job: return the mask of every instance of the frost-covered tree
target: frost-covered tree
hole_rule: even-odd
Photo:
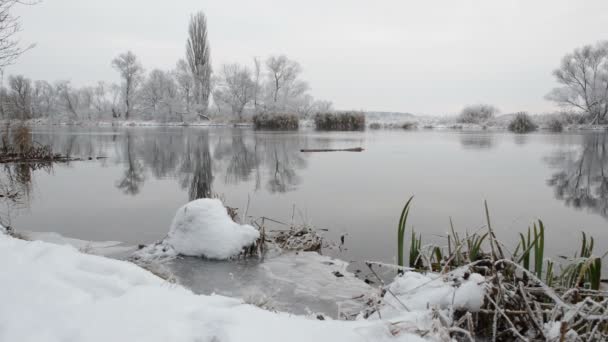
[[[179,95],[187,113],[190,113],[192,107],[194,92],[194,78],[193,78],[188,65],[182,58],[177,63],[176,68],[174,72],[177,84],[178,90]]]
[[[34,82],[34,88],[32,96],[32,111],[34,117],[46,117],[50,116],[55,109],[56,101],[56,95],[54,87],[48,82],[43,80],[39,80]]]
[[[78,111],[80,98],[77,90],[73,89],[69,81],[58,81],[55,86],[55,90],[57,95],[58,103],[61,111],[68,114],[72,120],[76,120],[79,116]]]
[[[266,61],[266,66],[269,77],[272,99],[275,105],[278,105],[279,97],[279,92],[294,83],[301,72],[301,68],[298,62],[288,59],[284,54],[279,56],[271,56]]]
[[[171,73],[156,69],[151,71],[148,77],[142,86],[141,93],[141,98],[144,111],[155,118],[164,121],[171,119],[176,112],[179,112],[179,96],[176,83]]]
[[[237,115],[239,120],[243,120],[243,112],[246,106],[254,100],[256,85],[252,78],[251,71],[248,67],[235,64],[224,64],[221,70],[218,82],[218,86],[214,94],[214,100],[224,103],[230,106],[233,115]]]
[[[608,112],[608,41],[604,41],[591,45],[587,45],[577,49],[563,57],[560,68],[552,72],[556,79],[562,86],[552,90],[546,97],[561,106],[580,111],[589,116],[591,123],[599,123],[604,121]]]
[[[209,99],[211,92],[211,78],[212,70],[210,56],[210,48],[207,35],[207,21],[203,11],[191,16],[188,32],[189,36],[186,46],[186,58],[194,79],[194,100],[197,106],[197,112],[200,114],[205,114],[209,104]]]
[[[31,80],[21,75],[14,76],[10,76],[8,80],[9,85],[8,104],[9,110],[12,112],[14,116],[24,120],[30,119],[32,115],[32,87]]]
[[[476,104],[474,105],[469,105],[464,107],[461,112],[458,118],[458,122],[464,123],[479,124],[484,123],[494,118],[499,111],[496,107],[486,104]]]
[[[125,106],[125,119],[129,120],[131,113],[133,109],[135,96],[144,74],[144,69],[134,53],[128,50],[127,52],[119,55],[112,60],[112,65],[120,74],[123,81],[123,98]]]

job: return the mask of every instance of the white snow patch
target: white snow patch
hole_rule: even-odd
[[[402,302],[412,311],[422,311],[432,307],[443,309],[467,310],[473,312],[477,312],[481,309],[486,291],[485,279],[481,274],[473,273],[464,279],[464,273],[447,276],[434,273],[423,274],[415,272],[408,272],[397,278],[389,285],[389,290],[384,297],[386,306],[382,308],[382,317],[391,316],[403,310]]]
[[[135,259],[147,262],[171,259],[178,255],[204,257],[210,259],[224,260],[239,255],[244,248],[252,245],[260,236],[258,230],[249,225],[241,225],[233,221],[221,201],[217,199],[199,199],[188,203],[181,207],[176,213],[167,236],[164,240],[146,247],[134,254]]]
[[[2,289],[0,296],[0,341],[47,341],[101,341],[199,341],[203,342],[244,341],[258,342],[289,341],[329,341],[333,342],[382,341],[426,341],[416,335],[402,331],[394,337],[389,321],[321,321],[304,317],[266,311],[227,297],[196,295],[181,286],[170,284],[131,263],[80,253],[74,247],[51,244],[39,241],[24,241],[0,233],[0,282]]]

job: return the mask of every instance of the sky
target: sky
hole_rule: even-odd
[[[337,109],[407,112],[432,115],[449,115],[457,113],[467,104],[486,103],[495,105],[504,113],[523,111],[534,113],[549,112],[557,108],[543,97],[557,85],[551,73],[558,66],[563,55],[580,46],[607,38],[608,0],[501,0],[376,0],[311,0],[303,1],[281,0],[182,0],[166,1],[144,0],[44,0],[36,6],[22,6],[16,10],[22,21],[21,39],[25,44],[36,43],[35,47],[6,70],[5,74],[23,74],[32,79],[69,80],[76,85],[95,84],[98,80],[117,81],[119,76],[111,67],[111,58],[129,49],[136,53],[146,69],[170,69],[184,56],[188,21],[192,13],[202,10],[207,16],[212,59],[215,70],[225,63],[251,63],[254,56],[264,57],[274,54],[284,54],[300,63],[303,69],[302,78],[309,82],[314,98],[332,101]]]

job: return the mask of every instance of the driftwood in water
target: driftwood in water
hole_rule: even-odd
[[[338,151],[347,152],[361,152],[365,150],[361,147],[357,147],[357,148],[336,149],[301,149],[300,152],[340,152]]]

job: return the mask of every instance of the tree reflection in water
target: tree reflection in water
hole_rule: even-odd
[[[576,208],[587,208],[593,212],[597,213],[608,219],[608,153],[607,149],[608,139],[608,134],[604,133],[598,134],[594,133],[584,135],[582,145],[577,151],[561,151],[549,158],[548,162],[559,170],[546,182],[554,188],[556,198],[564,200],[567,205]]]
[[[116,187],[122,190],[125,194],[134,195],[138,194],[143,183],[145,181],[144,168],[141,162],[137,158],[135,152],[134,139],[131,132],[127,131],[125,139],[126,139],[124,156],[126,168],[123,177],[117,182]]]

